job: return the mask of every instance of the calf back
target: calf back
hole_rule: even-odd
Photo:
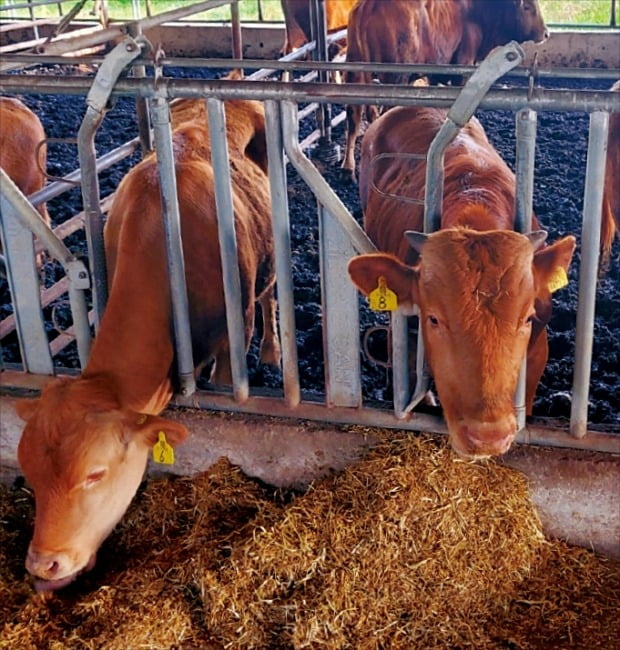
[[[37,115],[18,99],[7,97],[0,97],[0,165],[23,193],[27,196],[43,188],[45,181],[46,156],[47,152],[45,140],[46,136],[42,125]],[[40,204],[37,208],[42,217],[49,226],[50,220],[45,204]]]

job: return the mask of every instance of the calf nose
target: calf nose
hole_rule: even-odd
[[[35,576],[49,580],[53,579],[62,574],[62,570],[64,562],[62,554],[41,552],[29,547],[26,560],[26,567],[29,573]]]
[[[512,416],[503,420],[491,423],[471,422],[464,423],[458,428],[457,435],[452,437],[452,446],[460,455],[469,458],[477,458],[501,455],[508,451],[517,431],[516,422]]]

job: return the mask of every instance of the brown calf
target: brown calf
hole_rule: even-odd
[[[426,353],[447,423],[453,448],[465,457],[478,457],[505,453],[515,437],[516,423],[513,401],[520,365],[527,354],[526,407],[531,414],[534,394],[548,357],[546,327],[551,315],[551,292],[566,283],[566,273],[576,244],[571,235],[543,248],[544,232],[528,237],[514,232],[515,177],[488,141],[480,124],[473,118],[445,151],[445,180],[441,230],[427,237],[410,233],[423,230],[423,206],[402,199],[424,199],[426,154],[447,113],[439,108],[393,108],[370,126],[362,141],[360,188],[366,232],[383,253],[359,256],[350,262],[349,269],[353,282],[366,295],[379,286],[380,276],[397,295],[399,307],[409,312],[418,304]],[[420,154],[422,159],[406,159],[402,154]],[[535,217],[532,228],[540,228]]]
[[[541,42],[549,36],[537,0],[389,0],[360,0],[350,14],[348,26],[347,62],[403,63],[435,63],[472,64],[481,60],[496,46],[505,44],[512,40]],[[347,106],[347,142],[342,167],[355,176],[354,147],[359,132],[363,106]],[[347,71],[344,82],[355,83],[371,83],[371,74]],[[408,83],[409,78],[394,72],[376,76],[383,83]],[[371,122],[378,114],[376,107],[371,107],[368,118]]]
[[[182,442],[188,433],[184,426],[159,416],[172,397],[174,360],[169,284],[156,157],[153,153],[131,170],[119,185],[104,232],[110,283],[109,300],[87,365],[79,378],[57,378],[48,384],[39,398],[21,401],[18,411],[27,422],[17,450],[20,464],[35,493],[36,511],[34,531],[26,563],[29,572],[38,578],[37,589],[60,589],[94,564],[97,549],[128,508],[143,475],[149,451],[163,431],[170,445]],[[209,135],[206,123],[183,122],[175,131],[173,139],[193,348],[197,368],[213,358],[212,381],[230,384],[230,366],[220,253],[218,239]],[[246,339],[248,346],[254,327],[255,300],[261,301],[265,335],[260,357],[267,362],[279,364],[279,344],[275,327],[274,266],[268,178],[264,170],[246,151],[264,150],[264,113],[260,103],[238,101],[227,104],[231,175]]]
[[[23,193],[27,196],[43,188],[45,184],[46,154],[46,135],[39,119],[36,114],[16,98],[0,97],[0,165]],[[44,221],[50,226],[50,218],[45,204],[41,204],[36,208]]]
[[[601,242],[601,250],[602,266],[605,267],[608,263],[614,238],[620,231],[620,113],[611,113],[609,120],[608,142],[605,177],[605,182],[602,209]],[[611,91],[620,92],[620,79],[612,86]]]

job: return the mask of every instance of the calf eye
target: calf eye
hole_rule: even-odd
[[[429,315],[427,318],[429,323],[433,326],[435,327],[439,325],[439,320],[433,315]]]
[[[106,468],[100,468],[88,474],[83,484],[84,488],[89,488],[93,486],[99,482],[105,476],[106,472]]]

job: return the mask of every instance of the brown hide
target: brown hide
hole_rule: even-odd
[[[402,63],[444,63],[473,64],[481,60],[495,47],[512,41],[543,41],[548,35],[537,0],[389,0],[360,0],[349,15],[347,61],[355,62]],[[347,145],[342,167],[355,174],[354,148],[361,122],[363,106],[347,106]],[[408,83],[409,78],[394,72],[376,76],[383,83]],[[357,72],[346,72],[345,81],[351,83],[368,83],[372,81],[369,74]],[[371,107],[368,116],[369,121],[377,117],[377,107]]]
[[[21,404],[21,414],[27,421],[19,446],[19,459],[23,472],[35,491],[36,509],[34,533],[27,560],[28,571],[42,579],[38,588],[49,590],[63,587],[82,570],[92,565],[98,547],[124,513],[141,480],[149,450],[163,430],[172,446],[186,437],[186,428],[158,416],[171,399],[174,351],[169,287],[156,158],[153,153],[131,170],[119,185],[106,225],[105,240],[110,287],[109,298],[86,368],[78,379],[54,379],[37,399]],[[221,264],[217,230],[209,136],[207,125],[185,122],[174,131],[173,140],[193,346],[196,367],[214,358],[213,382],[230,383],[230,367]],[[260,299],[264,322],[264,341],[260,357],[265,361],[279,364],[279,345],[275,329],[274,268],[268,177],[260,166],[244,153],[250,144],[253,127],[244,121],[232,123],[243,115],[261,127],[255,130],[256,139],[264,139],[264,116],[261,104],[236,102],[228,112],[231,177],[247,348],[254,328],[255,301]]]
[[[423,200],[427,150],[447,114],[441,109],[408,107],[392,109],[371,125],[363,138],[360,171],[360,196],[364,211],[364,229],[383,254],[357,257],[349,263],[352,279],[365,295],[378,286],[378,277],[386,278],[388,287],[397,293],[400,306],[409,312],[415,303],[420,309],[427,359],[433,373],[454,449],[466,457],[502,454],[510,445],[516,432],[513,399],[520,365],[527,351],[526,407],[530,414],[535,391],[548,358],[546,326],[551,314],[550,283],[559,267],[567,271],[576,242],[572,235],[537,251],[527,237],[514,232],[515,177],[490,144],[479,122],[473,118],[445,151],[444,166],[445,179],[441,230],[427,239],[420,258],[403,236],[406,231],[423,231],[423,206],[410,200]],[[533,216],[533,231],[540,227]],[[402,154],[418,154],[413,159]]]
[[[281,50],[283,54],[287,54],[297,49],[306,43],[312,40],[310,13],[310,0],[281,0],[285,23],[285,42]],[[358,0],[325,0],[325,18],[327,31],[331,32],[346,28],[350,11]]]
[[[43,127],[38,117],[17,98],[0,97],[0,165],[21,191],[27,196],[43,188],[45,184],[46,154],[46,144],[39,145],[46,137]],[[37,209],[46,223],[50,226],[50,219],[45,204],[40,204]]]
[[[601,239],[601,255],[603,268],[608,263],[614,238],[620,231],[620,113],[611,113],[609,120],[608,142],[606,163],[605,180],[602,210]],[[611,91],[620,92],[620,79],[612,86]]]

